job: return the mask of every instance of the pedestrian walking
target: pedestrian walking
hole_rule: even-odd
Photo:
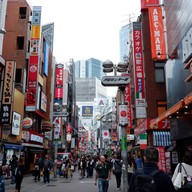
[[[130,183],[132,175],[137,168],[136,164],[134,160],[131,156],[132,155],[129,155],[128,160],[128,167],[127,172],[128,170],[128,186]]]
[[[15,170],[17,166],[17,159],[18,159],[15,154],[14,155],[13,154],[9,164],[10,168],[11,176],[11,183],[9,184],[14,184],[15,182]]]
[[[34,165],[34,178],[35,182],[38,181],[40,181],[40,162],[38,158],[36,158]]]
[[[48,157],[48,155],[46,155],[45,158],[43,168],[43,173],[44,183],[48,182],[49,184],[50,180],[50,177],[51,163]]]
[[[113,172],[115,176],[116,179],[117,191],[120,190],[121,184],[122,169],[122,161],[120,155],[117,155],[117,156],[114,161],[113,166]]]
[[[21,184],[23,180],[23,178],[25,171],[24,160],[21,158],[20,158],[17,165],[15,169],[15,185],[16,183],[15,188],[15,192],[20,192],[21,188]]]
[[[78,168],[80,171],[80,178],[78,179],[83,179],[85,176],[86,162],[84,157],[81,157],[78,164]]]
[[[5,192],[5,174],[4,174],[2,166],[0,166],[0,192]]]
[[[106,160],[104,156],[102,156],[104,155],[100,156],[100,160],[97,164],[95,169],[96,171],[95,181],[95,185],[98,185],[98,192],[106,192],[108,191],[109,181],[111,177],[111,171],[109,163],[106,162],[105,160]]]
[[[158,150],[154,147],[149,147],[145,150],[144,155],[144,165],[142,169],[138,170],[137,170],[133,173],[129,187],[128,192],[143,191],[145,191],[144,187],[145,188],[147,185],[147,190],[150,191],[150,189],[152,186],[154,190],[155,187],[155,191],[160,192],[175,192],[175,189],[171,180],[171,179],[168,174],[164,172],[159,170],[158,165],[159,155]]]

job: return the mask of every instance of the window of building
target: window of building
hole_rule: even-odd
[[[22,79],[22,69],[18,69],[20,68],[16,69],[15,83],[21,83]]]
[[[155,63],[155,79],[157,83],[165,82],[165,74],[164,67],[165,63]]]
[[[165,101],[157,101],[157,104],[158,116],[160,115],[167,110],[167,102]]]
[[[21,37],[17,37],[17,50],[23,50],[24,48],[24,37],[23,36]]]
[[[25,7],[20,7],[19,10],[19,18],[22,19],[26,19],[27,8]]]

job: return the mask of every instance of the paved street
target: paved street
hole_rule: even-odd
[[[42,176],[40,182],[35,182],[32,175],[26,175],[24,178],[22,185],[21,192],[40,192],[38,191],[45,192],[71,192],[97,192],[97,186],[94,185],[94,178],[89,178],[79,179],[79,173],[80,172],[76,171],[72,179],[64,179],[63,177],[59,177],[55,178],[51,174],[51,179],[49,185],[48,183],[44,184]],[[115,177],[113,174],[112,177],[110,181],[110,184],[108,192],[115,192],[116,190],[116,184]],[[9,184],[11,180],[7,180],[9,181],[6,181],[6,187],[5,192],[14,192],[14,185]]]

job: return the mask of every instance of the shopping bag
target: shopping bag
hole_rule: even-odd
[[[74,165],[71,165],[71,171],[74,171],[75,169]]]
[[[178,172],[176,177],[173,183],[173,184],[175,188],[176,189],[177,189],[181,188],[182,184],[182,176],[181,172]]]

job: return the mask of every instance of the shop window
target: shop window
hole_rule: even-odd
[[[21,37],[17,37],[17,50],[23,50],[24,48],[24,37],[23,36]]]
[[[167,110],[167,102],[165,101],[157,101],[157,104],[158,116],[160,115]]]
[[[20,7],[19,10],[19,18],[22,19],[26,19],[27,8],[25,7]]]
[[[155,63],[155,80],[157,83],[161,83],[165,82],[165,74],[164,67],[165,63]]]

